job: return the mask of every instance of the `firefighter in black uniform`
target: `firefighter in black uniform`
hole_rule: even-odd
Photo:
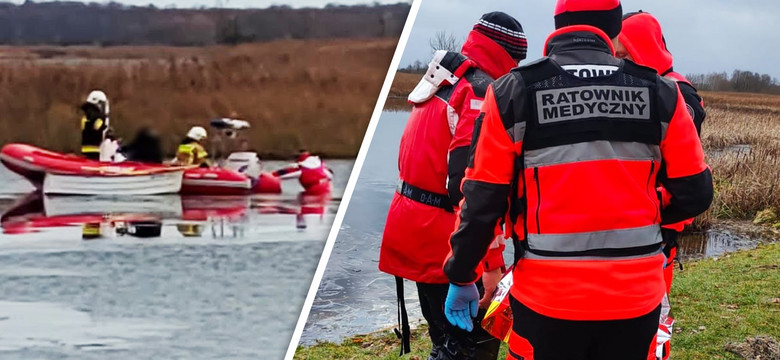
[[[109,124],[109,102],[105,93],[99,90],[94,90],[88,96],[86,100],[81,106],[84,115],[81,121],[81,152],[83,156],[93,160],[99,160],[100,156],[100,147],[105,137]]]

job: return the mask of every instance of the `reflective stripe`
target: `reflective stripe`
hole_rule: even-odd
[[[508,129],[507,132],[512,140],[515,142],[522,141],[525,135],[526,125],[527,124],[523,121],[519,122],[515,122],[512,128]]]
[[[89,145],[85,145],[81,147],[81,152],[84,153],[93,153],[100,152],[100,148],[97,146]]]
[[[665,139],[669,125],[669,123],[667,122],[661,122],[662,127],[662,131],[661,136],[662,141],[665,140]]]
[[[525,166],[528,168],[562,164],[576,162],[600,160],[609,160],[613,159],[631,161],[638,161],[661,160],[661,153],[659,145],[651,145],[634,142],[617,142],[601,140],[597,141],[579,143],[556,146],[535,150],[529,150],[525,152]]]
[[[555,252],[579,252],[603,249],[621,249],[648,246],[661,243],[661,227],[657,224],[636,228],[579,233],[561,234],[528,234],[528,243],[529,249],[533,250]]]
[[[599,261],[597,260],[606,261],[629,260],[638,259],[642,259],[656,256],[662,253],[661,245],[659,243],[657,250],[647,254],[624,256],[580,256],[572,257],[550,256],[539,255],[529,251],[526,251],[522,258],[532,260],[559,261]]]

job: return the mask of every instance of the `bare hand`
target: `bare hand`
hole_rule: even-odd
[[[497,286],[503,275],[503,273],[500,268],[488,272],[484,272],[482,276],[482,281],[484,288],[484,294],[479,303],[479,308],[488,308],[492,300],[495,291]]]

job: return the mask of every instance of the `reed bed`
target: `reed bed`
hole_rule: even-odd
[[[366,39],[360,40],[289,40],[233,46],[218,46],[198,48],[150,46],[146,47],[0,47],[0,143],[24,142],[59,151],[75,152],[79,145],[79,106],[91,89],[105,89],[111,101],[111,124],[117,134],[128,141],[141,126],[153,126],[164,136],[164,148],[171,153],[191,125],[206,125],[211,118],[233,116],[251,121],[254,127],[246,134],[251,146],[262,153],[285,157],[303,148],[332,157],[352,157],[357,153],[394,50],[397,39]]]
[[[699,226],[707,226],[714,219],[735,219],[746,220],[753,219],[759,211],[771,209],[776,213],[780,208],[780,96],[774,95],[724,93],[703,93],[708,116],[703,127],[702,140],[707,156],[707,161],[712,169],[715,185],[715,196],[711,210],[699,218]]]

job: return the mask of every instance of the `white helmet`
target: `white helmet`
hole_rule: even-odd
[[[109,102],[106,95],[103,91],[98,90],[94,90],[87,96],[86,102],[96,105],[105,115],[109,115]]]
[[[207,133],[205,129],[200,126],[196,126],[191,128],[187,134],[187,137],[193,139],[197,141],[200,141],[206,138],[207,138]]]

